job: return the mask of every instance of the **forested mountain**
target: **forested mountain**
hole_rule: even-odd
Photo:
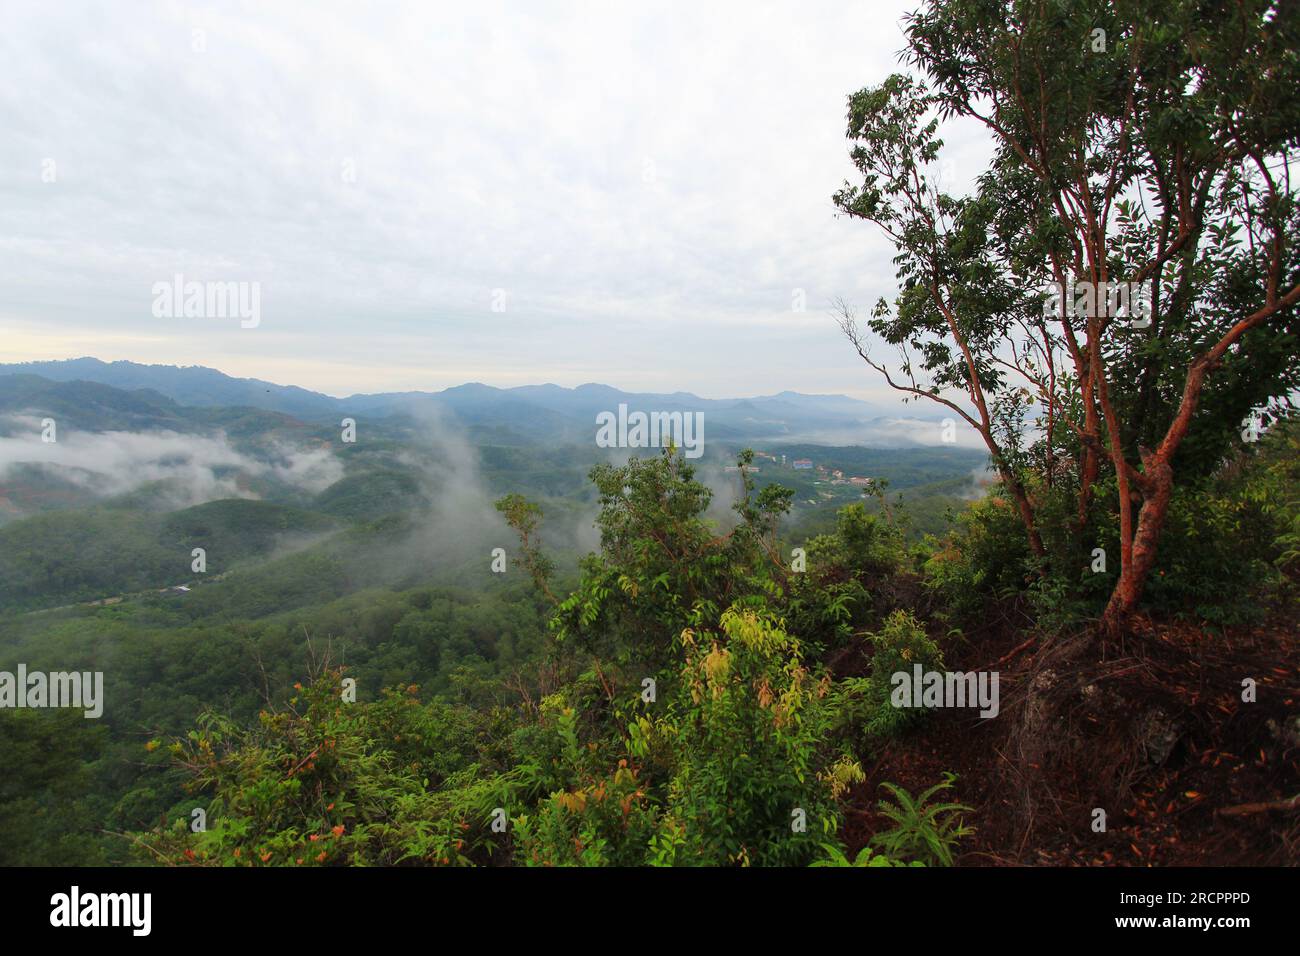
[[[791,392],[745,399],[709,400],[689,394],[628,393],[605,385],[589,384],[570,389],[554,385],[524,386],[502,389],[475,383],[435,391],[361,395],[340,398],[254,379],[237,379],[204,367],[182,368],[82,359],[0,365],[0,409],[17,403],[22,395],[40,396],[32,377],[61,383],[95,383],[129,391],[143,390],[186,407],[248,407],[287,414],[315,424],[349,415],[375,418],[443,416],[488,435],[494,429],[520,443],[576,442],[590,437],[597,414],[615,411],[621,403],[636,411],[703,412],[709,436],[717,439],[787,441],[809,438],[823,444],[871,439],[883,446],[931,444],[891,425],[899,411],[841,396],[809,396]],[[68,395],[46,385],[47,392]],[[138,400],[149,405],[150,396]]]
[[[306,418],[332,417],[337,409],[335,401],[327,396],[292,386],[283,386],[254,379],[233,378],[213,369],[196,366],[181,368],[163,365],[146,365],[123,361],[107,363],[94,358],[83,357],[68,360],[0,365],[0,381],[6,375],[33,375],[59,382],[92,382],[128,391],[148,389],[186,406],[246,406],[282,412]]]

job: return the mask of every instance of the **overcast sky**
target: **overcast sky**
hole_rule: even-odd
[[[445,387],[472,380],[497,385],[600,382],[631,390],[691,391],[709,398],[789,390],[880,399],[887,392],[839,335],[828,306],[839,295],[864,308],[894,290],[890,248],[870,224],[836,217],[830,196],[851,172],[844,135],[846,95],[899,69],[900,17],[914,2],[616,2],[584,4],[296,3],[6,3],[0,50],[6,80],[0,87],[0,363],[78,356],[203,366],[336,394]],[[153,286],[178,274],[187,280],[259,283],[260,323],[245,329],[237,317],[156,317]],[[947,137],[959,177],[978,168],[988,146],[980,139]],[[796,289],[804,292],[806,312],[792,310]]]

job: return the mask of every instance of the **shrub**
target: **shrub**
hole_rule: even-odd
[[[802,661],[799,641],[785,632],[779,621],[753,611],[732,608],[723,613],[719,630],[689,629],[683,633],[682,693],[669,717],[655,722],[653,734],[670,740],[678,758],[670,785],[662,838],[680,842],[679,855],[695,864],[802,865],[813,859],[820,842],[839,827],[836,799],[847,780],[860,779],[860,768],[833,750],[826,737],[836,722],[840,698],[832,693],[830,676],[816,676]],[[796,830],[792,824],[801,815],[807,830]]]
[[[907,863],[894,859],[884,854],[876,853],[869,847],[863,847],[851,862],[841,848],[833,844],[822,844],[827,856],[810,864],[813,867],[921,867],[926,865],[918,860]]]
[[[957,776],[945,771],[943,780],[921,792],[915,799],[904,789],[890,782],[880,784],[894,796],[896,804],[882,799],[878,805],[881,813],[895,823],[895,827],[877,834],[872,838],[871,845],[880,846],[891,858],[918,860],[927,865],[952,866],[953,850],[961,838],[974,832],[973,828],[962,825],[961,812],[974,809],[966,805],[948,802],[930,803],[930,799],[937,793],[950,789]]]
[[[911,613],[900,609],[890,614],[879,631],[868,636],[874,648],[869,677],[865,683],[862,719],[868,737],[889,736],[898,733],[919,719],[923,713],[920,709],[895,707],[891,701],[892,675],[901,671],[911,675],[914,665],[919,664],[926,670],[943,670],[944,664],[942,652]]]

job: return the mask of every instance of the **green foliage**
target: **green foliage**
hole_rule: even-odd
[[[944,669],[942,651],[911,613],[900,609],[889,615],[878,632],[869,635],[873,650],[870,673],[865,685],[862,705],[864,730],[870,736],[883,737],[895,734],[919,721],[925,712],[920,708],[898,708],[891,703],[892,676],[899,672],[911,675],[915,665],[920,664],[925,671]]]
[[[832,844],[823,844],[826,856],[809,864],[813,867],[925,867],[924,863],[918,860],[907,863],[894,859],[884,854],[874,852],[869,846],[863,847],[851,862],[839,846]]]
[[[313,501],[313,508],[322,513],[349,520],[372,521],[381,517],[410,510],[422,501],[417,478],[408,472],[385,468],[348,475],[321,492]]]
[[[451,666],[457,643],[442,636],[452,604],[436,591],[420,590],[399,598],[368,593],[288,616],[258,637],[282,645],[297,631],[331,634],[331,648],[347,635],[349,674],[359,677],[357,702],[341,701],[338,669],[294,690],[283,705],[262,704],[253,723],[211,712],[170,748],[190,795],[172,797],[173,823],[137,838],[153,858],[207,865],[487,864],[564,865],[802,865],[816,861],[840,829],[840,801],[864,776],[853,751],[863,691],[856,681],[836,681],[807,651],[780,612],[793,604],[783,585],[799,585],[808,604],[822,604],[833,621],[854,614],[833,577],[867,580],[896,570],[902,559],[895,535],[859,506],[844,510],[838,530],[813,549],[827,558],[826,596],[818,598],[774,556],[775,526],[789,495],[745,482],[735,530],[720,536],[702,518],[709,497],[678,454],[593,471],[601,496],[602,550],[585,561],[579,587],[553,611],[552,630],[560,639],[546,661],[535,647],[511,678],[515,703],[502,705],[502,678],[463,655]],[[399,674],[428,659],[447,680],[443,697],[422,703],[412,685],[374,695],[389,672],[375,669],[374,657],[392,638],[421,652],[390,672]],[[914,618],[893,614],[882,629],[877,655],[934,657]],[[515,495],[498,505],[531,549],[540,530],[541,510]],[[210,824],[203,834],[187,830],[188,810],[205,805]],[[652,702],[639,693],[648,672],[658,686]],[[507,832],[491,828],[505,814]],[[542,676],[555,689],[541,695]]]
[[[804,574],[791,575],[788,581],[788,620],[813,654],[836,650],[858,641],[860,632],[878,622],[895,601],[891,584],[905,573],[912,561],[904,545],[904,533],[880,515],[870,514],[864,503],[854,503],[838,510],[834,531],[811,538],[805,545],[807,568]]]
[[[841,310],[842,328],[866,363],[911,397],[931,398],[980,430],[1034,560],[1039,606],[1061,621],[1087,614],[1103,579],[1113,587],[1106,624],[1113,629],[1142,596],[1156,612],[1189,605],[1214,622],[1240,619],[1231,602],[1263,567],[1258,560],[1216,576],[1212,568],[1259,526],[1233,501],[1201,502],[1240,451],[1242,420],[1257,410],[1286,408],[1300,386],[1300,243],[1300,201],[1285,169],[1300,132],[1296,19],[1271,0],[1212,6],[1190,0],[1137,0],[1116,5],[1073,0],[1050,4],[930,0],[905,19],[907,70],[848,96],[847,134],[856,175],[833,196],[840,212],[875,224],[894,245],[897,294],[870,309],[868,342],[850,306]],[[1099,281],[1148,284],[1150,315],[1137,324],[1093,304],[1078,312],[1043,309],[1047,288]],[[943,125],[970,121],[991,132],[995,149],[969,189],[958,194],[942,171]],[[968,575],[940,568],[936,583],[1010,593],[989,576],[1011,577],[1010,592],[1021,593],[1025,562],[978,553],[982,545],[1013,544],[994,527],[991,541],[970,527]],[[1108,549],[1116,575],[1083,579],[1080,559],[1123,526],[1124,548]],[[869,349],[880,340],[898,350],[892,368]],[[1166,516],[1169,489],[1182,496]]]
[[[1267,431],[1258,445],[1239,450],[1208,477],[1174,489],[1158,553],[1144,592],[1146,609],[1159,616],[1184,618],[1216,626],[1257,622],[1284,584],[1284,572],[1295,567],[1300,501],[1294,493],[1300,474],[1296,466],[1300,422],[1284,418]],[[1099,617],[1120,570],[1120,531],[1115,515],[1116,483],[1111,479],[1095,484],[1088,531],[1082,534],[1075,525],[1076,493],[1071,486],[1033,489],[1048,556],[1042,564],[1032,562],[1015,508],[997,492],[964,511],[949,534],[928,540],[923,568],[925,584],[943,611],[965,626],[986,620],[996,603],[1025,600],[1034,620],[1047,629],[1067,628]],[[1093,571],[1096,548],[1105,550],[1105,571]]]
[[[811,672],[802,659],[799,642],[770,617],[732,607],[723,613],[718,629],[687,629],[680,635],[684,659],[681,671],[682,691],[665,718],[653,721],[645,736],[665,739],[675,756],[666,814],[685,831],[684,849],[693,863],[707,865],[734,863],[789,865],[810,861],[819,842],[839,828],[835,799],[862,772],[850,758],[838,767],[834,744],[826,737],[837,722],[838,697],[831,694],[831,678]],[[806,831],[794,832],[791,817],[802,810]]]
[[[1031,575],[1028,569],[1030,558],[1022,526],[1014,510],[1003,497],[995,494],[973,504],[959,516],[954,530],[942,539],[930,541],[931,550],[924,564],[925,584],[934,593],[943,607],[959,622],[970,623],[980,620],[991,601],[1023,592]]]
[[[943,780],[927,788],[914,798],[903,788],[888,782],[881,784],[894,798],[895,803],[882,799],[878,805],[881,813],[895,824],[894,828],[875,834],[870,845],[881,847],[889,857],[917,861],[929,866],[952,866],[953,850],[961,838],[974,832],[973,828],[963,825],[961,813],[972,811],[971,807],[951,802],[930,802],[936,794],[950,789],[957,778],[955,774],[945,772]]]
[[[145,841],[152,852],[169,861],[202,865],[395,865],[415,863],[450,865],[489,861],[496,850],[491,827],[495,811],[532,792],[523,768],[501,773],[492,757],[491,736],[500,729],[491,713],[418,703],[414,686],[397,688],[371,704],[344,702],[341,687],[342,672],[335,670],[299,690],[283,709],[264,710],[252,729],[211,713],[170,750],[189,776],[191,790],[207,793],[208,828],[195,834],[185,816]]]
[[[1274,566],[1295,577],[1300,571],[1300,418],[1290,417],[1280,421],[1264,435],[1257,459],[1247,475],[1241,498],[1270,519]]]
[[[124,593],[194,581],[191,552],[198,546],[208,551],[208,573],[215,576],[251,558],[268,555],[278,547],[337,530],[337,523],[327,517],[288,506],[262,501],[234,499],[213,502],[161,515],[107,507],[42,514],[0,527],[0,609],[49,606],[55,599],[66,603],[119,596]]]
[[[106,862],[95,837],[93,801],[85,795],[89,776],[87,762],[98,758],[104,743],[104,733],[78,711],[22,710],[0,710],[0,837],[0,866],[101,865]]]
[[[542,554],[535,536],[543,516],[542,507],[526,500],[521,494],[510,494],[497,501],[495,507],[505,518],[508,525],[519,535],[523,560],[536,586],[547,595],[551,596],[548,582],[554,571],[554,564]]]
[[[601,534],[601,551],[582,560],[579,587],[560,603],[550,626],[559,642],[573,641],[589,652],[638,662],[654,671],[667,663],[672,642],[703,613],[717,615],[737,594],[754,596],[760,600],[776,586],[772,576],[780,562],[775,553],[775,522],[788,505],[788,496],[778,489],[750,497],[753,486],[748,483],[736,510],[743,520],[733,533],[719,536],[703,516],[712,496],[680,453],[667,450],[659,457],[646,460],[632,458],[626,466],[598,465],[590,474],[599,494],[600,511],[595,523]]]

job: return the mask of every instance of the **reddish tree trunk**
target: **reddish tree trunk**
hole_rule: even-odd
[[[1144,499],[1136,520],[1136,527],[1127,558],[1122,567],[1120,577],[1109,600],[1102,619],[1103,628],[1111,635],[1119,631],[1141,598],[1145,584],[1157,556],[1158,542],[1166,520],[1173,489],[1173,472],[1167,460],[1157,454],[1146,456],[1144,472],[1148,480]]]

